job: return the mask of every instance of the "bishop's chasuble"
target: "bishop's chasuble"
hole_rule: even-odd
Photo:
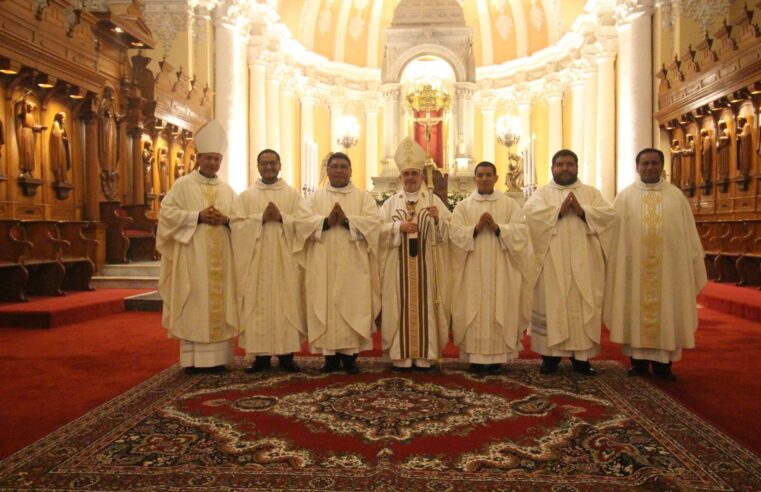
[[[295,234],[295,218],[302,201],[301,194],[280,179],[271,185],[259,180],[250,188],[237,197],[231,219],[232,240],[236,266],[241,336],[238,343],[250,354],[265,355],[278,355],[299,352],[306,333],[303,287],[303,269],[298,265],[296,256],[292,252]],[[263,222],[263,213],[270,202],[278,208],[282,218],[282,223],[273,221]]]
[[[376,317],[380,309],[380,293],[377,254],[380,228],[381,224],[376,203],[370,194],[349,184],[342,188],[335,188],[328,184],[307,199],[297,218],[295,252],[305,251],[306,281],[306,313],[309,343],[312,350],[328,355],[339,353],[351,355],[373,347],[371,335]],[[340,224],[323,231],[323,225],[335,204],[339,203],[348,219],[348,229]]]
[[[505,363],[509,358],[515,358],[522,348],[521,339],[529,323],[536,266],[528,230],[522,219],[521,208],[516,201],[499,192],[483,195],[475,191],[455,208],[450,224],[450,239],[454,282],[452,293],[452,326],[455,343],[470,363],[483,364]],[[474,237],[475,227],[487,211],[498,225],[499,235],[487,227]]]
[[[563,187],[552,181],[539,189],[525,202],[524,211],[540,272],[534,292],[531,326],[531,345],[533,351],[546,356],[574,357],[583,362],[599,353],[606,261],[615,214],[614,210],[594,187],[577,182]],[[561,205],[571,191],[585,211],[585,220],[572,213],[559,218]]]
[[[663,180],[653,184],[646,184],[639,180],[619,193],[614,204],[618,220],[613,238],[606,285],[604,320],[611,334],[611,341],[623,344],[624,354],[635,358],[665,363],[681,359],[681,348],[693,348],[695,344],[694,334],[698,326],[696,297],[707,282],[703,251],[689,203],[679,189]]]
[[[439,212],[438,226],[429,214],[427,208],[431,202],[428,190],[422,188],[415,193],[397,192],[386,200],[381,209],[381,216],[384,222],[381,238],[382,257],[385,261],[382,274],[382,330],[383,348],[395,365],[408,368],[414,363],[420,367],[428,367],[431,360],[438,360],[447,341],[449,326],[449,274],[446,245],[448,223],[451,213],[435,194],[432,202]],[[419,233],[404,233],[400,231],[400,222],[409,220],[416,222],[419,228]]]
[[[199,212],[212,205],[225,215],[231,214],[235,194],[231,187],[217,178],[207,178],[195,171],[176,181],[161,203],[156,246],[162,256],[158,290],[163,300],[163,312],[162,323],[172,336],[182,340],[180,362],[182,367],[210,367],[230,363],[232,356],[233,340],[238,331],[234,266],[229,229],[225,226],[214,226],[198,223]]]

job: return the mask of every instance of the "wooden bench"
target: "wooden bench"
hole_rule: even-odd
[[[118,200],[100,203],[101,220],[106,224],[106,263],[128,263],[132,261],[147,261],[159,259],[155,250],[157,222],[148,217],[149,205],[128,205],[122,206]]]
[[[32,245],[24,239],[24,233],[19,220],[0,220],[0,301],[25,302],[29,300],[26,294],[26,286],[29,276],[27,269],[21,262],[21,258]]]
[[[59,239],[66,241],[60,260],[66,269],[63,284],[63,290],[94,290],[89,284],[95,269],[98,241],[85,236],[86,230],[96,227],[94,223],[82,221],[64,221],[57,224]]]
[[[63,264],[60,260],[63,248],[67,246],[68,242],[59,238],[57,222],[48,220],[31,220],[20,222],[24,233],[24,240],[29,241],[31,245],[21,259],[21,263],[25,266],[29,273],[29,278],[26,291],[30,294],[60,296],[64,295],[62,286],[66,270]]]

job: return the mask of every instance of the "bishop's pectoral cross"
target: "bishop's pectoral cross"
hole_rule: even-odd
[[[416,257],[418,253],[418,232],[411,232],[407,233],[407,237],[409,252],[411,257]],[[417,202],[415,201],[405,201],[406,206],[407,216],[409,221],[415,221],[416,217],[416,212],[415,210]]]

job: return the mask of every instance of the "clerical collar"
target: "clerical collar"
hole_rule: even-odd
[[[279,177],[274,183],[268,184],[263,182],[260,177],[255,183],[256,188],[261,189],[280,189],[284,186],[284,182]]]
[[[640,188],[647,190],[661,190],[666,186],[666,182],[662,177],[658,182],[654,183],[646,183],[639,179],[634,183]]]
[[[407,202],[411,202],[414,203],[418,201],[420,194],[420,190],[411,193],[404,191],[403,192],[404,197]]]
[[[471,194],[472,198],[477,201],[494,201],[500,198],[500,194],[498,194],[495,189],[492,193],[486,194],[481,194],[475,189]]]
[[[559,189],[568,189],[577,188],[581,186],[582,185],[581,181],[577,178],[577,180],[572,183],[568,185],[561,185],[552,180],[547,184],[550,186]]]
[[[200,171],[196,170],[189,174],[197,181],[203,184],[208,184],[215,185],[219,183],[218,175],[213,178],[209,178],[200,173]]]
[[[327,184],[325,189],[332,192],[343,193],[349,193],[353,191],[354,189],[353,183],[349,182],[346,186],[339,188],[334,187],[329,183]]]

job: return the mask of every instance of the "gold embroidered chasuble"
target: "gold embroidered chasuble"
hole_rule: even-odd
[[[384,222],[381,237],[381,247],[383,256],[382,329],[383,346],[392,360],[415,359],[438,360],[448,337],[449,321],[449,284],[448,251],[446,242],[450,212],[437,196],[433,195],[433,202],[439,212],[439,224],[428,214],[429,192],[425,189],[421,189],[413,195],[401,191],[388,198],[381,208],[381,216]],[[399,228],[401,221],[410,220],[418,224],[419,233],[402,233]]]
[[[164,302],[162,323],[172,336],[189,341],[202,343],[217,342],[232,338],[237,334],[238,322],[236,299],[235,279],[229,229],[224,226],[213,226],[198,223],[198,213],[212,204],[225,215],[231,214],[235,192],[227,185],[216,178],[210,179],[196,171],[177,180],[162,202],[157,233],[157,250],[162,254],[159,283],[159,292]]]
[[[694,347],[694,333],[697,328],[697,312],[696,297],[707,282],[703,251],[689,204],[681,191],[663,180],[653,184],[646,184],[639,180],[619,193],[614,204],[618,221],[613,236],[606,284],[604,320],[611,333],[611,340],[640,349],[659,349],[669,351]]]

